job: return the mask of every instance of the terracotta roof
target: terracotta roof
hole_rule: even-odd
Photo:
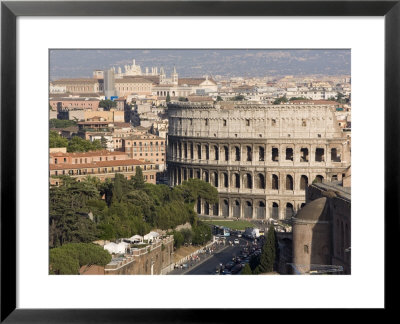
[[[65,79],[61,79],[53,81],[50,82],[53,84],[72,83],[103,83],[103,79],[85,78],[67,78]]]
[[[96,151],[84,152],[62,153],[50,153],[50,157],[61,157],[59,156],[66,157],[66,156],[73,157],[77,157],[77,158],[81,157],[100,156],[122,155],[127,155],[126,153],[122,152],[110,152],[106,150],[100,150]]]
[[[155,164],[150,162],[140,161],[136,159],[130,159],[126,160],[118,160],[102,161],[98,161],[90,163],[74,164],[61,163],[55,164],[49,164],[50,171],[51,170],[59,170],[72,169],[93,168],[106,167],[125,166],[138,165],[142,165]]]
[[[120,122],[114,122],[114,126],[117,127],[131,127],[131,124],[130,123]]]

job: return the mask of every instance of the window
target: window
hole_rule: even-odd
[[[293,160],[293,149],[291,148],[286,148],[286,160],[294,161]]]
[[[324,160],[324,149],[322,148],[317,148],[315,152],[315,161],[318,162],[323,162]]]
[[[259,147],[259,161],[264,161],[264,157],[265,159],[264,155],[265,155],[264,149],[263,147]]]
[[[336,148],[332,148],[331,151],[331,161],[334,162],[341,162],[341,161],[340,154],[339,156]]]
[[[223,122],[223,126],[227,126],[227,120],[224,119]]]
[[[309,250],[308,245],[304,245],[304,253],[308,254],[309,252]]]
[[[205,119],[205,126],[208,126],[208,119]]]
[[[302,125],[303,127],[307,126],[306,120],[304,119],[302,119]]]
[[[278,148],[273,147],[272,150],[272,161],[277,162],[279,159],[279,153]]]
[[[246,120],[245,123],[246,121],[246,126],[250,126],[250,119],[246,119]]]
[[[271,122],[271,126],[276,126],[276,119],[272,119]]]
[[[300,162],[308,162],[308,148],[301,148],[300,150],[301,154],[300,158]]]
[[[306,190],[306,189],[308,185],[308,177],[304,175],[302,175],[300,181],[300,190]]]

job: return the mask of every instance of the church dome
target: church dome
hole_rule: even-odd
[[[324,210],[326,205],[327,199],[326,197],[322,197],[312,201],[304,206],[296,215],[296,219],[306,221],[327,221],[328,219]]]

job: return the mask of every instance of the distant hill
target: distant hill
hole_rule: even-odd
[[[331,75],[337,75],[350,74],[351,68],[350,63],[351,54],[350,50],[263,50],[259,49],[243,50],[149,50],[93,50],[50,50],[50,76],[51,80],[62,78],[81,77],[91,77],[94,69],[107,69],[113,66],[123,66],[127,64],[132,64],[132,59],[136,59],[136,64],[141,66],[143,73],[145,67],[157,66],[159,68],[163,65],[169,77],[174,64],[180,77],[195,77],[207,74],[229,77],[235,76],[256,77],[290,75],[308,75],[312,74]]]

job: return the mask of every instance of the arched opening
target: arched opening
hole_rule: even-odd
[[[214,146],[214,160],[219,160],[219,151],[218,146]]]
[[[260,146],[259,149],[259,161],[264,161],[265,157],[265,152],[264,148]]]
[[[272,177],[271,189],[274,190],[279,190],[279,180],[277,175],[273,174]]]
[[[300,151],[301,155],[300,158],[300,162],[308,162],[308,148],[301,148]]]
[[[205,182],[209,182],[209,173],[207,171],[203,171],[203,179]]]
[[[272,204],[271,213],[271,217],[275,220],[279,219],[279,207],[278,203],[274,202]]]
[[[240,188],[240,178],[239,174],[235,174],[233,175],[234,181],[234,187],[236,188]]]
[[[205,145],[205,152],[206,160],[209,160],[209,146],[207,145]]]
[[[248,161],[252,161],[252,150],[250,146],[247,146],[246,148],[247,158],[246,160]]]
[[[198,159],[201,159],[201,155],[202,157],[201,152],[201,146],[199,143],[197,146],[197,151]]]
[[[223,186],[226,188],[228,188],[228,175],[227,173],[223,173],[222,175],[223,179],[222,182],[223,180]]]
[[[225,161],[228,161],[229,159],[229,150],[227,146],[224,146],[224,149]]]
[[[300,179],[300,190],[306,190],[306,189],[308,185],[308,177],[304,175],[302,175]]]
[[[259,173],[256,178],[256,188],[261,189],[265,189],[265,179],[263,174]]]
[[[293,190],[293,179],[291,175],[287,175],[286,178],[286,190]]]
[[[213,183],[215,187],[218,187],[218,174],[219,173],[215,172],[213,174]]]
[[[219,204],[217,203],[213,205],[213,214],[214,216],[218,216],[219,214]]]
[[[186,160],[187,156],[187,143],[184,143],[184,157]]]
[[[235,161],[240,161],[240,148],[236,146],[234,149],[235,153]]]
[[[286,218],[289,219],[294,216],[294,212],[293,205],[291,203],[287,203],[286,206]]]
[[[245,188],[250,189],[252,189],[252,178],[251,174],[248,173],[244,175]]]
[[[244,217],[247,218],[252,218],[253,211],[253,207],[251,202],[250,201],[246,201],[245,205],[244,206]]]
[[[265,206],[264,202],[260,201],[258,205],[257,216],[258,219],[264,219],[265,217]]]
[[[227,217],[229,216],[229,205],[228,200],[224,199],[223,201],[222,208],[222,216]]]
[[[201,199],[198,199],[197,202],[197,213],[200,214],[201,214]]]
[[[204,207],[204,215],[209,215],[210,210],[209,205],[207,202],[205,202]]]
[[[178,154],[179,158],[182,158],[182,143],[179,143],[178,147],[178,151],[179,153]]]
[[[240,217],[240,202],[237,200],[234,201],[233,210],[233,217],[238,218]]]
[[[190,146],[190,158],[193,159],[194,159],[194,150],[193,143],[191,143]]]
[[[314,181],[317,183],[322,183],[324,178],[322,175],[317,175]]]
[[[185,168],[183,172],[184,172],[183,175],[184,173],[183,180],[187,180],[187,171]]]

